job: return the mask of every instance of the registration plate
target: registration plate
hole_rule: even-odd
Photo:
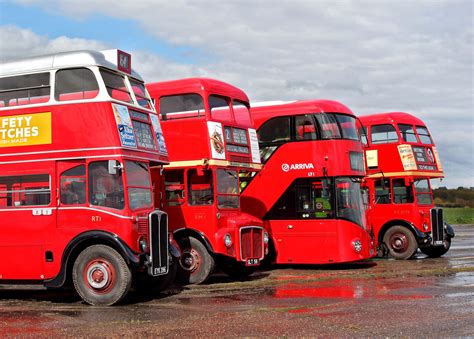
[[[246,265],[249,266],[254,266],[259,265],[260,260],[257,258],[251,258],[246,260]]]

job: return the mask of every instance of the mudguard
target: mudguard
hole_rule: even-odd
[[[58,275],[54,278],[44,282],[44,286],[51,288],[59,288],[65,283],[66,279],[68,265],[71,254],[75,252],[75,250],[80,248],[80,246],[86,242],[91,242],[91,245],[100,243],[109,245],[120,253],[130,267],[137,267],[140,263],[140,257],[131,250],[126,243],[115,235],[104,231],[88,231],[80,234],[70,241],[63,253],[61,261],[61,269]]]

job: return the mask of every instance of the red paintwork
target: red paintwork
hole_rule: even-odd
[[[260,163],[254,163],[250,154],[243,161],[242,154],[231,154],[226,150],[226,158],[218,163],[213,163],[208,126],[208,121],[221,122],[223,126],[235,127],[247,130],[253,128],[253,123],[244,124],[224,122],[211,118],[208,95],[216,95],[244,102],[248,105],[248,97],[243,91],[227,83],[212,79],[204,78],[191,78],[147,84],[147,89],[154,101],[158,112],[160,111],[160,98],[171,95],[186,94],[199,94],[204,100],[204,116],[197,118],[188,118],[168,120],[160,120],[169,153],[170,166],[165,167],[165,173],[172,169],[184,169],[184,178],[187,178],[188,171],[195,169],[208,169],[214,171],[213,180],[214,191],[216,187],[216,169],[229,169],[238,170],[259,167]],[[242,228],[250,226],[264,227],[262,221],[255,217],[242,212],[240,208],[236,209],[222,209],[217,206],[217,200],[214,192],[214,202],[209,205],[189,205],[187,199],[188,184],[184,183],[185,197],[181,206],[168,206],[157,194],[156,199],[157,205],[168,213],[170,219],[169,226],[170,230],[176,232],[184,229],[193,230],[201,234],[211,246],[214,253],[234,258],[238,261],[246,261],[240,254],[240,233]],[[229,249],[224,244],[223,238],[228,233],[232,236],[233,244]],[[152,181],[164,188],[157,171],[152,171]],[[165,196],[164,189],[161,196]],[[187,164],[180,163],[186,160]]]
[[[343,220],[330,219],[320,220],[274,220],[264,219],[267,213],[287,189],[297,178],[322,177],[326,174],[328,177],[347,176],[364,177],[365,171],[352,170],[349,161],[349,151],[363,152],[362,144],[357,140],[322,140],[289,142],[280,146],[264,165],[263,169],[256,175],[244,190],[242,196],[242,209],[250,214],[263,219],[275,247],[277,264],[293,263],[298,264],[320,264],[346,262],[365,259],[374,256],[372,240],[368,232],[354,223]],[[349,108],[335,101],[323,100],[307,100],[268,106],[252,107],[251,112],[257,130],[270,119],[279,116],[292,116],[324,112],[333,113],[341,113],[353,116]],[[302,169],[286,171],[282,170],[282,164],[303,164],[312,163],[315,169]],[[351,242],[358,238],[362,243],[362,252],[358,254],[352,249]]]
[[[26,106],[0,110],[0,117],[47,112],[51,112],[52,143],[44,145],[5,147],[1,148],[0,161],[0,176],[46,173],[50,175],[51,201],[47,206],[0,207],[0,280],[35,280],[39,282],[54,278],[60,271],[64,249],[76,237],[86,231],[104,231],[115,235],[129,246],[132,251],[139,255],[138,241],[140,236],[147,236],[148,230],[139,230],[135,217],[147,215],[154,208],[148,208],[132,211],[129,207],[128,195],[125,187],[125,208],[121,210],[98,206],[93,206],[88,203],[65,208],[59,201],[60,186],[59,181],[60,173],[79,164],[87,164],[92,161],[116,159],[122,163],[126,160],[136,160],[155,165],[167,162],[167,157],[156,152],[122,148],[118,133],[111,102],[72,102],[61,104],[46,104],[34,107]],[[32,210],[49,210],[51,215],[34,216]],[[54,261],[45,261],[45,251],[52,251]],[[132,110],[149,113],[134,106]]]
[[[395,221],[400,221],[412,225],[422,232],[428,235],[431,231],[430,209],[435,207],[434,203],[427,205],[419,205],[416,199],[416,193],[414,203],[392,204],[376,204],[375,191],[375,181],[381,178],[383,171],[383,176],[387,179],[404,179],[412,182],[416,179],[421,179],[440,178],[444,177],[441,165],[435,158],[433,165],[437,168],[434,170],[419,169],[409,170],[404,170],[401,158],[398,149],[398,145],[405,145],[425,147],[431,149],[435,147],[434,142],[431,146],[420,142],[408,142],[404,141],[400,134],[397,124],[403,124],[415,126],[426,127],[423,121],[416,117],[410,114],[402,112],[390,112],[359,116],[360,121],[363,126],[367,128],[367,135],[370,135],[371,125],[389,124],[394,126],[398,135],[398,141],[392,143],[382,144],[374,144],[369,141],[365,152],[376,150],[378,155],[378,168],[367,168],[367,173],[366,184],[369,189],[370,195],[370,206],[368,212],[368,218],[374,231],[375,237],[377,241],[377,245],[381,245],[382,241],[384,228],[389,224]],[[426,228],[422,227],[425,223]],[[430,192],[432,197],[431,187]]]

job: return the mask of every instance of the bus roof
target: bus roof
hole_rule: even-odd
[[[425,123],[423,121],[411,114],[403,112],[387,112],[385,113],[378,113],[367,115],[358,116],[360,120],[364,126],[370,125],[389,124],[405,124],[421,126],[425,126]]]
[[[354,116],[354,113],[346,106],[336,101],[322,99],[318,100],[305,100],[282,102],[256,103],[252,103],[251,108],[251,114],[255,124],[255,128],[259,128],[261,124],[262,124],[270,118],[278,116],[297,115],[322,112],[331,113],[341,113]]]
[[[190,78],[151,83],[147,84],[147,88],[149,92],[153,92],[155,97],[157,93],[161,96],[192,93],[199,93],[205,96],[212,94],[227,96],[248,103],[249,99],[243,90],[225,82],[209,78],[195,77],[197,78]]]
[[[59,53],[30,57],[16,60],[10,62],[2,63],[0,69],[0,77],[31,72],[36,72],[75,67],[94,66],[99,66],[115,70],[118,70],[117,63],[117,50],[94,51],[90,50],[81,50],[79,51],[63,52]],[[132,70],[132,77],[142,80],[141,76],[139,74]]]

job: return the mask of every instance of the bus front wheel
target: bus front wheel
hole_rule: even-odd
[[[87,248],[80,253],[75,261],[72,272],[72,276],[75,289],[81,298],[87,303],[91,305],[112,305],[120,301],[128,292],[130,288],[132,280],[132,274],[130,269],[121,255],[111,247],[103,245],[94,245]]]
[[[209,253],[204,245],[198,240],[192,237],[186,237],[177,240],[181,253],[178,266],[177,279],[181,284],[199,284],[204,282],[208,279],[212,272],[215,264],[214,259]]]
[[[415,236],[413,234],[410,230],[405,227],[397,225],[392,227],[388,229],[383,238],[383,241],[387,249],[390,256],[394,258],[403,260],[411,258],[414,255],[418,248]]]

